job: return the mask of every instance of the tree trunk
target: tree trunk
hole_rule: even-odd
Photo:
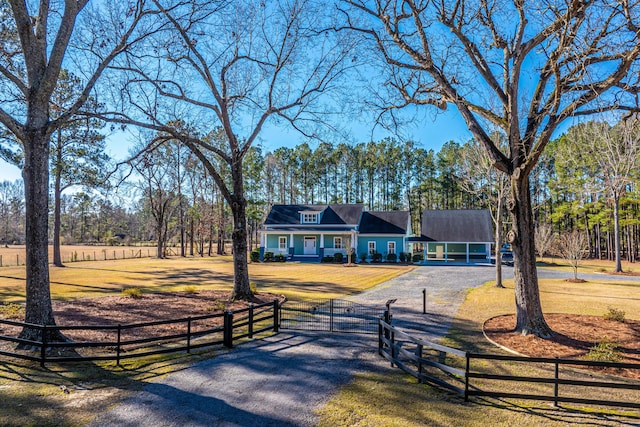
[[[619,216],[619,197],[616,193],[614,196],[614,212],[613,210],[614,218],[614,244],[615,268],[615,272],[622,273],[621,258],[620,231]]]
[[[61,171],[60,169],[62,160],[61,157],[61,132],[58,128],[58,145],[56,148],[56,156],[54,169],[55,173],[54,178],[54,220],[53,243],[53,264],[58,267],[64,267],[61,257],[60,241],[61,227]]]
[[[542,310],[540,299],[536,266],[534,234],[534,227],[528,176],[517,173],[521,170],[516,168],[516,172],[511,178],[511,186],[512,198],[509,204],[509,209],[512,220],[513,227],[507,236],[509,243],[511,243],[514,257],[514,284],[516,304],[517,323],[514,329],[524,335],[531,334],[544,338],[550,337],[552,332],[545,320]]]
[[[25,139],[23,143],[24,151],[24,170],[23,175],[25,194],[25,209],[26,219],[25,230],[26,252],[26,305],[25,322],[30,324],[49,325],[55,325],[52,307],[49,283],[48,246],[49,154],[49,143],[50,135],[42,128],[27,130]],[[42,330],[26,327],[20,333],[20,338],[38,341],[42,339]],[[47,339],[53,341],[68,341],[58,330],[47,335]]]
[[[241,166],[239,171],[235,171],[233,179],[234,194],[231,197],[231,208],[233,216],[233,229],[232,238],[234,273],[234,288],[231,297],[232,300],[252,300],[253,294],[250,288],[248,270],[247,247],[246,198],[244,198]]]
[[[499,197],[496,209],[496,219],[495,242],[495,248],[496,270],[496,287],[500,288],[504,288],[502,281],[502,261],[501,256],[502,234],[503,221],[502,216],[502,201],[503,197]]]

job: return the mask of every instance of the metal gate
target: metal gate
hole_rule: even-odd
[[[281,306],[280,313],[280,328],[291,330],[321,331],[334,332],[367,333],[374,334],[378,332],[378,321],[384,313],[384,306],[366,305],[340,299],[328,299],[330,300],[295,302],[288,301]]]

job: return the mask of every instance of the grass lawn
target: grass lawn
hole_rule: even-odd
[[[52,299],[64,299],[116,295],[124,288],[137,287],[146,292],[164,292],[179,291],[189,286],[198,289],[233,289],[233,265],[229,256],[206,258],[179,258],[161,259],[149,258],[94,262],[90,261],[73,263],[61,268],[51,266],[50,271]],[[250,280],[256,283],[259,291],[283,294],[290,299],[334,298],[355,293],[371,287],[410,270],[413,267],[380,265],[349,267],[333,264],[269,263],[251,263],[249,267]],[[13,266],[0,268],[0,303],[24,301],[25,283],[25,268]]]
[[[215,351],[208,350],[199,354],[185,355],[179,354],[124,362],[121,367],[114,366],[113,362],[57,365],[50,364],[44,369],[37,364],[13,359],[7,360],[0,357],[0,425],[43,426],[79,425],[118,402],[125,394],[139,389],[152,379],[170,372],[175,372],[201,358],[215,357]],[[233,267],[230,256],[207,258],[176,258],[161,260],[150,258],[126,260],[71,263],[65,268],[50,267],[51,289],[53,299],[67,299],[119,295],[123,288],[138,287],[147,292],[179,291],[189,287],[200,289],[233,289]],[[277,263],[264,264],[249,264],[250,280],[256,283],[259,291],[283,294],[292,299],[340,297],[364,290],[410,270],[407,266],[362,266],[346,268],[341,265],[321,264]],[[25,267],[2,267],[0,271],[0,303],[24,302],[25,282]]]
[[[413,378],[396,369],[390,374],[361,374],[339,392],[320,412],[321,426],[517,426],[606,425],[640,425],[640,410],[615,411],[611,409],[588,409],[565,405],[559,410],[544,402],[485,399],[477,399],[471,403],[465,403],[461,398],[416,382]],[[629,319],[640,319],[640,280],[636,282],[616,281],[616,277],[604,275],[600,281],[583,283],[570,283],[559,280],[544,280],[540,282],[541,298],[544,311],[596,315],[603,315],[611,306],[625,311]],[[481,331],[482,323],[492,316],[515,312],[513,282],[507,280],[505,289],[499,289],[491,282],[469,292],[465,301],[459,310],[447,337],[442,342],[453,347],[479,352],[503,353],[485,340]],[[514,364],[504,365],[500,368],[505,374],[554,376],[550,367],[524,367]],[[600,391],[591,388],[590,397],[597,398],[599,392],[605,398],[632,401],[638,393],[630,395],[633,391]],[[522,386],[516,383],[500,384],[501,389],[513,392],[522,392]],[[526,390],[530,393],[535,392],[549,394],[549,386],[541,385]],[[594,378],[592,373],[577,372],[584,379]],[[499,369],[486,362],[478,369]]]

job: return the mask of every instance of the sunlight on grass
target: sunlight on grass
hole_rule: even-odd
[[[52,267],[50,271],[52,298],[60,300],[121,294],[123,288],[139,288],[146,292],[168,292],[183,291],[187,286],[194,291],[208,289],[231,290],[233,286],[233,265],[229,256],[208,258],[182,258],[160,259],[148,258],[128,260],[88,262],[77,262],[63,268]],[[249,265],[250,280],[256,284],[259,291],[285,295],[290,299],[333,298],[349,295],[371,287],[411,270],[410,266],[360,266],[346,269],[343,265],[287,263],[256,263]],[[0,270],[0,302],[24,302],[25,282],[25,267],[5,267]]]
[[[637,423],[640,417],[637,411],[618,411],[611,409],[577,408],[567,404],[562,408],[555,408],[544,402],[488,399],[476,399],[470,404],[458,397],[418,382],[396,368],[384,374],[361,374],[339,391],[320,412],[320,426],[467,426],[515,426],[616,425]],[[571,283],[560,280],[540,280],[540,289],[544,312],[561,312],[602,316],[612,307],[626,311],[629,318],[640,319],[640,282],[616,282],[615,276],[603,275],[602,280],[583,283]],[[441,340],[443,344],[466,350],[493,353],[502,353],[482,336],[482,323],[493,316],[515,312],[513,280],[505,282],[506,288],[495,288],[495,282],[489,282],[478,288],[470,290],[453,323],[447,337]],[[500,369],[506,374],[521,376],[533,375],[545,377],[553,376],[553,369],[548,367],[525,367],[513,364],[502,364],[499,368],[490,364],[495,362],[478,361],[475,369]],[[621,390],[593,390],[589,392],[594,399],[599,394],[610,399],[628,401],[630,397]],[[501,390],[514,393],[523,392],[521,383],[500,383]],[[549,394],[548,386],[534,383],[528,391],[534,394]],[[593,380],[593,372],[578,373],[583,380]],[[575,393],[584,391],[577,389]]]

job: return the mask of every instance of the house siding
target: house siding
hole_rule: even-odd
[[[395,242],[396,247],[394,252],[399,256],[400,252],[405,252],[404,238],[399,236],[385,236],[363,235],[359,235],[357,253],[358,257],[364,253],[368,253],[368,246],[371,241],[376,242],[376,251],[382,255],[384,260],[388,252],[388,242]]]

